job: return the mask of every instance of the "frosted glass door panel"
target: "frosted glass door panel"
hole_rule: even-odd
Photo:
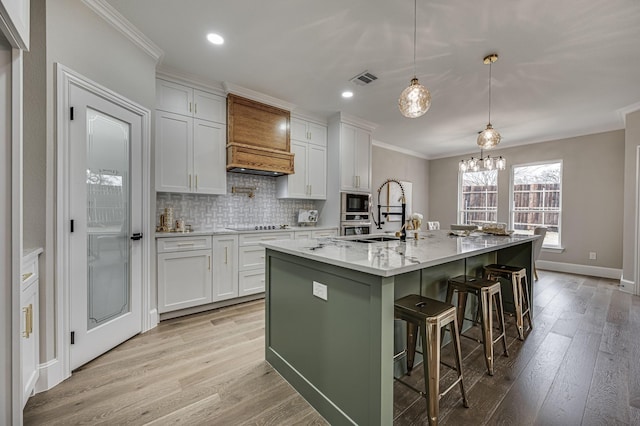
[[[86,176],[87,194],[87,325],[89,330],[129,312],[130,308],[130,246],[129,242],[130,228],[130,133],[129,124],[94,110],[87,108],[87,172]]]

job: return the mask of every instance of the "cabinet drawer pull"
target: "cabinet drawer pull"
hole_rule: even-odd
[[[180,243],[176,244],[180,247],[189,246],[194,246],[195,243],[193,242],[189,242],[185,243]]]
[[[26,307],[22,308],[22,310],[25,315],[25,329],[23,332],[23,337],[28,338],[29,338],[33,331],[33,306],[34,305],[30,304]]]

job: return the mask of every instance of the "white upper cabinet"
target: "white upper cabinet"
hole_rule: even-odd
[[[340,179],[342,191],[354,191],[371,192],[371,132],[349,124],[341,123],[340,148]]]
[[[293,140],[303,141],[319,145],[326,146],[327,142],[327,127],[319,124],[292,117],[290,125],[290,138]]]
[[[157,98],[155,148],[156,152],[156,190],[163,192],[218,194],[226,194],[226,101],[224,97],[165,80],[156,79]]]
[[[203,120],[195,119],[193,129],[193,156],[194,192],[210,194],[226,194],[226,126],[216,123],[208,122]]]
[[[163,111],[157,111],[156,116],[156,191],[169,192],[215,194],[226,194],[226,158],[225,154],[226,134],[226,125],[205,121]]]
[[[192,88],[184,85],[160,79],[156,79],[156,109],[223,124],[226,124],[226,99],[222,96]]]
[[[290,131],[291,139],[291,151],[294,155],[294,174],[277,177],[277,198],[310,199],[326,200],[327,176],[327,127],[319,124],[291,117]]]

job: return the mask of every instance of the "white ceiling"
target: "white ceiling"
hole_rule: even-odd
[[[432,93],[432,108],[417,120],[402,117],[397,107],[398,96],[413,76],[413,1],[409,0],[106,0],[166,53],[159,67],[195,76],[213,83],[228,82],[295,104],[298,111],[324,119],[340,111],[378,124],[373,139],[433,158],[476,151],[476,134],[486,126],[488,115],[488,66],[481,61],[487,54],[497,52],[500,58],[493,66],[491,122],[503,137],[500,148],[624,128],[623,112],[640,106],[640,0],[418,0],[416,75]],[[348,80],[366,69],[379,79],[366,87],[355,86]],[[208,32],[218,32],[227,40],[223,46],[213,46],[204,38]],[[344,89],[353,89],[355,96],[347,101],[339,96]]]

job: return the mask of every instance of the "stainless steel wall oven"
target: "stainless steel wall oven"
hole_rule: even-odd
[[[371,193],[357,193],[341,192],[340,227],[341,235],[356,235],[369,234],[371,230]]]

